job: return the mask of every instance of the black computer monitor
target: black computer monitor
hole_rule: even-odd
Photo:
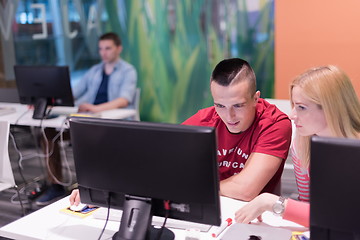
[[[25,104],[34,105],[33,119],[42,119],[47,118],[47,106],[74,106],[74,102],[70,82],[69,70],[67,66],[24,66],[16,65],[14,68],[17,88],[19,93],[20,103]]]
[[[72,117],[70,121],[70,131],[77,178],[82,202],[99,206],[123,209],[123,213],[119,232],[116,239],[142,239],[143,234],[149,235],[153,228],[149,227],[152,215],[161,216],[167,215],[171,218],[213,225],[220,225],[221,221],[219,194],[219,184],[215,128],[201,127],[172,124],[100,119]],[[170,211],[165,211],[166,201],[169,201]]]
[[[311,141],[310,188],[310,225],[311,239],[328,240],[338,239],[345,240],[351,240],[360,239],[360,206],[359,202],[360,196],[360,140],[355,139],[335,138],[313,137]]]

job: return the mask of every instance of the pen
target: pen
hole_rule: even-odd
[[[232,220],[233,219],[229,218],[227,219],[223,222],[222,222],[220,226],[215,229],[214,232],[211,233],[211,236],[215,238],[219,236],[226,228],[232,224]]]

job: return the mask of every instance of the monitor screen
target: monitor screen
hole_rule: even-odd
[[[360,166],[360,140],[356,139],[336,138],[313,137],[311,141],[311,153],[310,176],[311,182],[310,193],[310,217],[311,239],[319,239],[326,240],[335,239],[350,240],[360,239],[360,224],[359,220],[360,212],[360,206],[359,202],[360,196],[360,176],[359,172]]]
[[[215,128],[160,123],[84,118],[73,117],[69,119],[71,137],[77,178],[82,202],[106,207],[110,204],[112,208],[123,209],[123,213],[119,233],[125,235],[131,233],[130,228],[125,229],[128,224],[122,224],[130,218],[134,208],[131,202],[133,200],[141,205],[147,202],[148,206],[138,212],[147,221],[139,226],[144,225],[149,232],[148,225],[152,215],[163,217],[167,215],[171,218],[213,225],[221,225],[220,215],[219,186]],[[140,228],[131,232],[141,233]],[[133,239],[134,236],[129,237],[125,239]]]
[[[47,117],[47,106],[74,106],[73,97],[70,82],[69,70],[67,66],[24,66],[16,65],[14,68],[17,88],[19,93],[20,103],[25,104],[34,105],[34,110],[33,119],[43,119]]]

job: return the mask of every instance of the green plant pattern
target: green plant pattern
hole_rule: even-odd
[[[247,10],[247,0],[134,0],[106,0],[105,4],[108,20],[105,24],[105,30],[117,32],[123,40],[124,50],[122,57],[133,64],[138,72],[138,86],[142,89],[140,107],[141,119],[146,121],[180,123],[200,109],[212,105],[212,100],[209,88],[209,80],[211,72],[215,65],[224,58],[237,57],[245,59],[250,62],[256,72],[258,88],[261,92],[263,97],[272,97],[274,84],[274,41],[273,14],[274,2],[270,0],[257,0],[260,7],[256,14]],[[226,27],[220,27],[225,23]]]

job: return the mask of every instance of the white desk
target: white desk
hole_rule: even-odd
[[[53,240],[60,239],[64,240],[69,239],[97,239],[104,225],[105,220],[95,219],[92,215],[85,218],[81,218],[63,213],[59,211],[69,205],[68,197],[66,197],[54,203],[24,217],[0,228],[0,235],[8,238],[29,240],[40,239],[51,239]],[[307,231],[308,229],[302,226],[275,216],[269,212],[263,213],[263,223],[258,223],[261,225],[285,228],[294,231]],[[223,220],[234,216],[235,211],[245,204],[245,202],[239,201],[224,197],[221,197],[221,202],[222,218]],[[119,230],[119,222],[109,221],[103,236],[102,239],[111,239],[112,235]],[[186,230],[171,229],[175,234],[175,240],[184,240],[186,236]],[[201,239],[213,239],[210,234],[201,232],[200,234]]]
[[[20,104],[16,103],[7,103],[1,102],[0,106],[12,107],[16,109],[16,112],[0,116],[0,120],[6,120],[10,122],[10,124],[14,124],[28,126],[40,126],[42,120],[37,120],[32,118],[33,110],[29,110],[27,105]],[[51,119],[46,119],[42,121],[42,125],[45,127],[59,128],[63,127],[63,123],[68,115],[73,113],[77,113],[78,107],[64,107],[58,106],[53,108],[51,113],[60,115],[58,117]],[[100,115],[101,118],[114,119],[123,119],[135,116],[137,110],[131,109],[112,109],[114,110],[109,110],[101,112]]]

